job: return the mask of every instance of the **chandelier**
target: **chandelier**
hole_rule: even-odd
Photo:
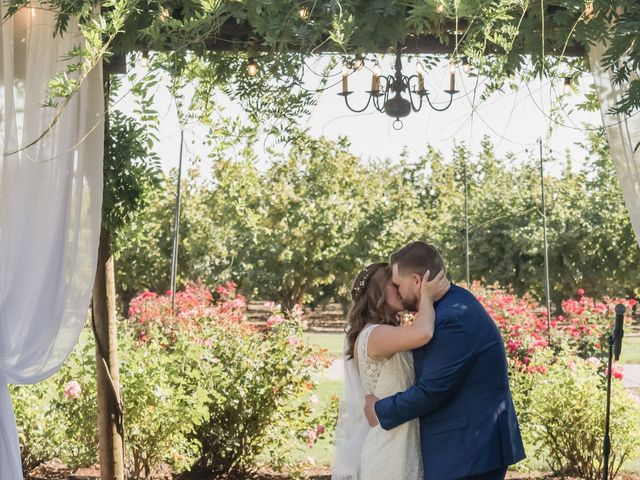
[[[455,88],[455,62],[451,62],[449,89],[444,92],[449,94],[449,101],[445,106],[439,108],[430,101],[429,93],[425,88],[425,80],[426,72],[423,63],[418,60],[416,68],[417,74],[408,77],[402,73],[401,50],[398,46],[395,63],[395,75],[383,76],[379,64],[374,65],[371,85],[371,89],[365,92],[369,95],[363,108],[358,109],[351,106],[348,98],[353,92],[348,90],[348,77],[352,70],[347,65],[343,65],[342,80],[342,92],[337,94],[344,97],[346,106],[353,112],[358,113],[365,111],[371,103],[377,111],[386,114],[395,119],[393,123],[394,129],[398,130],[402,128],[403,124],[400,118],[406,117],[412,112],[419,112],[424,104],[428,104],[434,111],[444,111],[451,106],[454,94],[459,92]],[[465,58],[463,62],[463,67],[468,68],[468,63]],[[402,94],[406,92],[408,98],[404,98]]]

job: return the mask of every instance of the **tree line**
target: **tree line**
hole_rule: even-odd
[[[391,252],[411,239],[423,239],[435,244],[446,259],[450,276],[456,283],[466,280],[464,183],[466,178],[468,203],[470,279],[512,287],[517,294],[528,292],[536,298],[544,297],[544,260],[539,159],[533,156],[497,155],[491,142],[485,138],[479,152],[473,152],[464,144],[458,145],[448,157],[431,147],[417,160],[365,160],[350,153],[348,140],[331,141],[300,132],[283,152],[272,152],[268,166],[260,168],[251,148],[216,150],[210,154],[213,166],[210,178],[202,178],[196,165],[183,179],[178,282],[201,281],[211,286],[232,279],[249,298],[275,300],[287,308],[297,303],[312,305],[327,301],[347,302],[353,276],[367,263],[386,260]],[[571,158],[545,158],[545,163],[563,165],[561,171],[545,177],[552,300],[557,304],[581,288],[593,296],[614,295],[631,296],[636,294],[640,255],[602,130],[593,130],[584,138],[585,157],[576,168]],[[166,291],[169,287],[176,171],[145,192],[145,206],[121,231],[122,245],[116,256],[117,289],[124,306],[140,290]]]

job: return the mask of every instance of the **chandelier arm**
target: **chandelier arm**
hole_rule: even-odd
[[[450,98],[448,103],[445,107],[441,108],[439,108],[435,107],[433,103],[430,100],[428,94],[425,95],[426,99],[428,103],[432,109],[439,112],[447,110],[451,105],[452,103],[453,97],[453,93],[450,93]]]
[[[348,100],[347,95],[344,95],[345,103],[348,109],[353,112],[356,113],[360,113],[365,111],[368,107],[371,102],[372,95],[370,94],[368,99],[364,107],[360,109],[355,109],[350,106]]]
[[[413,96],[411,92],[409,92],[409,98],[411,105],[412,110],[415,114],[415,112],[419,112],[421,109],[423,104],[423,100],[422,96],[418,96],[419,100],[419,102],[417,108],[414,104]]]
[[[388,100],[390,90],[388,89],[386,89],[384,93],[383,102],[383,104],[380,110],[378,110],[382,113],[386,113],[386,110],[385,106]]]
[[[382,90],[383,94],[382,93],[383,101],[381,106],[380,101],[378,96],[374,97],[374,106],[378,112],[383,113],[386,111],[384,106],[388,99],[390,90],[389,86],[393,80],[393,76],[384,76],[380,78],[383,80],[385,84]]]
[[[412,92],[411,88],[410,83],[412,79],[417,78],[417,75],[413,75],[409,77],[405,77],[406,81],[408,95],[411,106],[413,112],[418,112],[422,108],[423,100],[423,95],[418,94],[419,102],[417,108],[414,104],[414,100],[413,97],[416,92]]]
[[[380,106],[379,96],[374,96],[373,99],[373,103],[374,107],[378,112],[383,113],[384,113],[384,101],[381,107],[381,104]],[[380,95],[383,96],[384,98],[384,95]]]

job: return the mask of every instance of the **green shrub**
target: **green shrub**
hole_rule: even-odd
[[[57,374],[44,381],[34,385],[12,386],[11,390],[20,440],[23,466],[26,471],[45,461],[56,458],[72,468],[92,465],[98,461],[98,448],[95,371],[95,354],[90,331],[86,330],[81,333],[79,343]]]
[[[302,339],[300,316],[301,310],[296,308],[287,315],[276,309],[265,326],[260,328],[245,322],[246,301],[236,293],[234,284],[230,283],[216,288],[217,301],[207,289],[191,284],[176,296],[177,312],[171,312],[169,296],[147,292],[132,300],[128,324],[134,340],[130,351],[154,351],[153,356],[172,358],[160,369],[166,378],[166,388],[172,396],[194,402],[191,406],[181,406],[174,412],[167,411],[158,417],[159,421],[172,415],[184,425],[175,428],[180,431],[181,440],[174,439],[162,448],[167,453],[169,446],[182,445],[182,466],[192,462],[193,468],[219,474],[237,474],[255,469],[258,458],[267,458],[272,466],[278,468],[284,465],[291,450],[300,447],[302,438],[309,428],[317,428],[308,395],[315,386],[314,376],[328,363]],[[139,393],[130,392],[126,396],[145,397]],[[148,365],[141,372],[142,378],[149,369]],[[149,437],[147,432],[135,445]],[[179,413],[188,409],[187,417]],[[146,404],[142,401],[139,409],[144,409]]]
[[[261,333],[247,329],[241,324],[232,324],[223,329],[209,324],[203,331],[210,343],[210,349],[222,368],[220,376],[203,379],[210,394],[208,401],[209,418],[196,428],[196,437],[201,447],[198,467],[218,474],[246,472],[254,469],[259,456],[266,456],[273,467],[279,468],[284,465],[290,451],[301,444],[299,440],[309,428],[314,428],[312,405],[308,399],[310,391],[315,387],[314,376],[324,365],[324,361],[313,353],[311,347],[302,340],[301,326],[297,320],[275,314],[272,318],[283,319]]]
[[[265,327],[259,328],[245,322],[245,300],[235,293],[235,285],[218,286],[216,301],[208,290],[193,284],[177,294],[177,311],[173,313],[169,296],[147,292],[133,300],[129,319],[118,325],[121,389],[125,407],[125,443],[127,474],[129,478],[149,477],[160,464],[169,465],[176,474],[196,467],[218,474],[234,474],[254,469],[259,458],[266,458],[275,467],[284,466],[292,449],[303,449],[310,428],[322,437],[330,420],[314,412],[309,396],[315,385],[315,376],[328,362],[302,338],[299,308],[286,315],[276,310]],[[25,469],[57,457],[71,468],[93,465],[98,459],[95,356],[91,330],[83,331],[79,344],[58,373],[40,384],[12,388]]]
[[[514,381],[514,396],[521,425],[525,433],[525,439],[530,441],[537,447],[537,456],[545,459],[553,472],[589,480],[600,480],[603,460],[602,449],[605,423],[606,387],[605,369],[599,359],[591,358],[586,360],[573,356],[561,356],[554,360],[548,357],[535,359],[547,368],[535,373],[519,372],[520,378]],[[612,384],[610,436],[611,440],[611,453],[609,466],[610,478],[614,478],[625,461],[634,457],[640,446],[640,406],[636,398],[626,391],[621,381],[614,377]],[[522,400],[528,391],[528,400]],[[521,377],[528,375],[528,379]]]
[[[169,464],[174,472],[182,472],[197,459],[197,445],[188,438],[193,430],[208,414],[205,407],[209,394],[205,389],[202,380],[203,375],[213,375],[213,370],[207,367],[206,354],[200,345],[193,342],[192,338],[179,332],[175,336],[170,349],[165,342],[162,335],[154,335],[152,326],[149,331],[150,341],[139,343],[134,337],[135,333],[130,327],[120,328],[119,341],[121,363],[120,372],[125,410],[125,431],[126,463],[130,478],[147,478],[160,463]]]
[[[32,385],[9,385],[18,430],[23,468],[25,472],[54,456],[54,451],[62,438],[58,434],[56,422],[50,422],[50,408],[54,395],[54,383],[47,381]]]

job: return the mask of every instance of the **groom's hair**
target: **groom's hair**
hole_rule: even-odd
[[[406,245],[391,255],[389,262],[390,267],[397,263],[399,273],[402,275],[417,273],[423,276],[428,269],[430,272],[430,279],[434,278],[444,267],[444,261],[438,251],[434,246],[422,241],[415,241]]]

